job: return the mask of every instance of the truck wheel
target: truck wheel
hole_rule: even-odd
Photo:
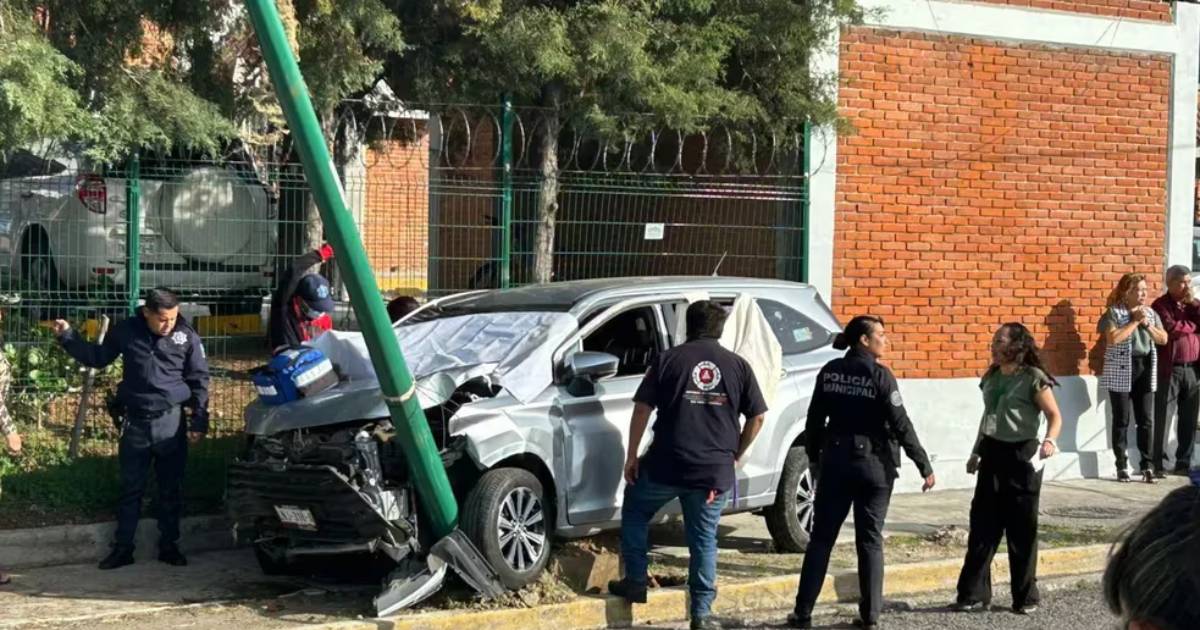
[[[800,553],[806,550],[812,531],[816,488],[806,452],[801,445],[790,448],[786,457],[774,504],[764,510],[765,521],[777,551],[787,553]]]
[[[507,588],[516,590],[536,580],[548,562],[550,551],[551,512],[548,507],[542,486],[536,476],[526,470],[515,468],[501,468],[486,472],[467,496],[461,521],[464,530],[483,555]]]

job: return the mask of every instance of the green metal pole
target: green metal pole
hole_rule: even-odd
[[[128,293],[127,305],[129,314],[133,315],[137,308],[140,292],[140,182],[140,161],[137,151],[128,160],[126,187],[126,213],[127,217],[126,228],[126,282]]]
[[[809,251],[811,192],[811,174],[812,132],[811,122],[806,121],[803,130],[803,200],[801,206],[801,241],[800,282],[807,283],[809,278]]]
[[[337,177],[303,78],[290,48],[276,6],[272,0],[245,0],[274,85],[331,243],[338,257],[348,291],[397,433],[396,438],[402,449],[434,534],[439,538],[449,535],[457,525],[458,507],[424,413],[416,399],[413,381],[393,332],[359,234],[346,207],[343,188]]]
[[[500,288],[509,288],[511,284],[512,224],[513,192],[512,140],[514,117],[511,95],[506,94],[503,100],[502,111],[501,144],[502,190],[500,218],[501,228],[500,265]]]

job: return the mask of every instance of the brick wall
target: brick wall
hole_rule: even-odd
[[[363,220],[364,246],[382,291],[402,295],[421,295],[428,287],[429,188],[428,167],[429,138],[422,123],[416,138],[390,139],[368,147],[366,159],[366,182],[347,182],[346,186],[366,186],[366,198]]]
[[[1173,21],[1171,3],[1167,0],[972,0],[978,2],[1019,6],[1062,11],[1168,22]]]
[[[987,364],[990,337],[998,323],[1023,321],[1046,347],[1048,361],[1055,374],[1076,374],[1097,365],[1096,326],[1107,293],[1122,273],[1135,269],[1157,278],[1162,259],[1166,212],[1166,149],[1168,141],[1169,58],[1005,44],[975,39],[855,28],[843,34],[839,66],[845,82],[839,93],[842,110],[858,130],[839,139],[833,301],[842,320],[864,311],[888,318],[894,346],[888,362],[901,376],[942,378],[978,375]],[[1156,278],[1151,292],[1162,289]]]

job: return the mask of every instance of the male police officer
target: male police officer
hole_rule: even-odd
[[[627,483],[622,511],[621,544],[626,577],[609,583],[609,592],[633,602],[645,602],[647,585],[647,545],[649,521],[667,502],[679,498],[690,552],[689,579],[691,626],[693,630],[721,627],[709,614],[716,595],[716,538],[718,521],[735,480],[735,464],[746,452],[761,428],[767,407],[748,362],[718,344],[726,318],[725,310],[713,301],[699,301],[688,307],[686,318],[688,342],[661,355],[648,372],[634,396],[635,403],[624,475]],[[653,409],[658,408],[652,443],[641,463],[636,456]],[[744,427],[739,427],[739,415],[748,418]]]
[[[811,464],[819,472],[812,536],[804,559],[794,612],[787,620],[791,627],[810,628],[812,611],[823,583],[833,545],[849,511],[853,504],[860,592],[860,616],[855,625],[868,629],[877,628],[882,604],[883,559],[882,530],[895,480],[898,474],[900,445],[916,464],[924,481],[923,490],[929,490],[936,484],[932,467],[904,408],[895,377],[887,367],[877,362],[885,353],[888,343],[882,318],[867,315],[855,317],[833,343],[834,349],[848,349],[844,357],[828,362],[819,373],[806,420],[805,447]]]
[[[124,368],[116,399],[124,408],[118,455],[120,471],[120,496],[117,509],[118,525],[112,552],[98,564],[101,570],[113,569],[133,563],[134,538],[150,466],[154,465],[159,493],[159,561],[180,567],[187,563],[177,546],[182,505],[182,486],[188,443],[196,443],[207,433],[209,373],[200,337],[179,314],[179,298],[167,288],[156,288],[148,292],[144,306],[135,315],[118,323],[100,346],[81,339],[65,320],[56,320],[54,330],[65,350],[80,363],[93,368],[102,368],[123,356]],[[185,422],[182,409],[186,406],[191,412],[189,421]]]

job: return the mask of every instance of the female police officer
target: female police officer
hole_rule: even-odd
[[[900,445],[917,465],[924,480],[923,492],[936,485],[931,464],[908,418],[892,371],[877,362],[885,353],[888,343],[882,318],[864,315],[855,317],[833,343],[834,349],[848,349],[844,357],[827,363],[819,373],[807,416],[805,446],[810,461],[820,465],[812,536],[804,559],[794,613],[788,616],[789,627],[810,628],[812,611],[825,579],[831,551],[846,516],[853,504],[861,599],[858,626],[876,629],[881,609],[883,568],[882,530],[895,480],[898,474]]]

